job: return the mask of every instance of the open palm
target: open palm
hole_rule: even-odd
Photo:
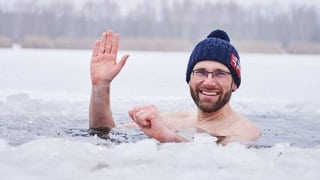
[[[120,71],[124,65],[128,57],[128,55],[123,56],[119,62],[117,62],[117,56],[119,44],[119,38],[118,34],[115,34],[110,30],[102,34],[101,39],[96,41],[94,45],[93,52],[90,65],[90,70],[92,85],[108,85]]]

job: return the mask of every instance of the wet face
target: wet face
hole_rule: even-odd
[[[201,111],[209,113],[214,112],[219,110],[228,103],[231,97],[232,91],[236,90],[236,86],[232,79],[232,77],[227,67],[219,62],[207,60],[208,61],[200,61],[194,66],[193,70],[197,70],[205,72],[214,72],[212,73],[208,73],[205,77],[201,75],[205,74],[207,73],[198,74],[194,71],[191,75],[189,84],[190,90],[191,95],[195,103]]]

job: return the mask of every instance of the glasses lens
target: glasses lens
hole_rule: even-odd
[[[213,79],[218,82],[223,82],[227,81],[228,77],[231,73],[223,71],[219,71],[209,72],[201,69],[199,70],[194,70],[192,71],[195,79],[198,80],[204,80],[209,76],[207,75],[211,74]]]

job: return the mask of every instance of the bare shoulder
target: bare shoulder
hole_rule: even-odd
[[[196,125],[196,113],[192,112],[172,112],[168,113],[165,113],[161,114],[162,117],[164,121],[170,129],[174,130],[190,128],[194,128]]]
[[[258,139],[261,135],[261,133],[259,129],[254,123],[243,116],[240,115],[239,121],[238,122],[236,126],[236,128],[238,128],[240,134],[246,139],[250,140],[254,140]]]

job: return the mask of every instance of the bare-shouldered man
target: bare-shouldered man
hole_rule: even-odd
[[[241,81],[240,70],[240,62],[238,52],[230,43],[228,35],[224,31],[218,30],[214,30],[208,37],[197,44],[191,54],[187,67],[186,76],[186,80],[190,88],[191,96],[197,106],[197,114],[179,112],[175,113],[160,114],[154,105],[138,106],[129,111],[129,115],[138,127],[140,127],[145,134],[162,142],[185,142],[189,140],[177,134],[175,130],[195,128],[201,131],[206,132],[218,138],[218,143],[224,144],[235,141],[245,143],[258,139],[260,135],[259,129],[250,121],[233,110],[229,103],[232,93],[238,89]],[[118,50],[119,36],[112,33],[112,31],[103,34],[100,40],[96,42],[93,52],[91,67],[92,91],[90,107],[89,126],[94,129],[104,127],[111,128],[115,125],[110,108],[110,85],[112,80],[119,72],[123,66],[128,56],[124,56],[121,61],[117,64],[116,55]]]

